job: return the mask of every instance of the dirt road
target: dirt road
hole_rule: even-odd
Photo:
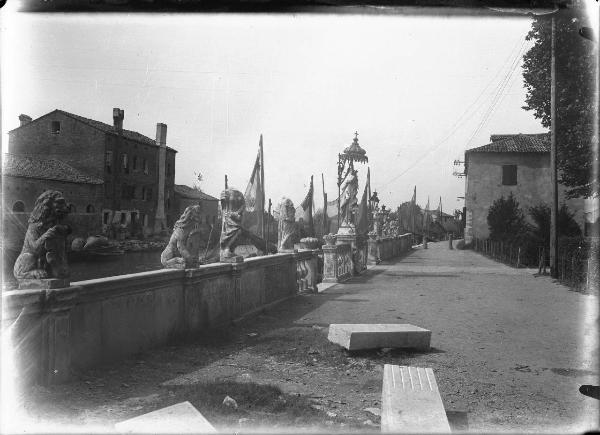
[[[470,251],[448,250],[447,242],[429,243],[429,250],[418,249],[393,263],[374,266],[364,275],[343,284],[335,285],[316,295],[302,295],[217,334],[156,350],[127,361],[79,374],[79,379],[65,385],[36,390],[27,394],[29,413],[41,423],[50,419],[54,424],[95,425],[108,430],[114,423],[183,400],[190,400],[217,428],[243,431],[297,429],[328,431],[378,432],[382,371],[384,362],[433,368],[453,429],[474,431],[581,432],[598,426],[598,401],[577,392],[581,384],[598,384],[597,297],[575,293],[545,277],[533,277],[533,270],[517,270],[495,262]],[[398,351],[349,354],[327,341],[327,328],[330,323],[409,323],[432,330],[432,350],[426,354]],[[220,404],[226,394],[234,398],[240,406],[235,411]]]

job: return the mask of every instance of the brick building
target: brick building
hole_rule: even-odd
[[[185,185],[175,185],[175,208],[177,211],[179,217],[187,207],[191,205],[201,205],[202,223],[210,225],[217,223],[218,217],[219,200],[218,199],[198,190]]]
[[[48,159],[58,160],[84,173],[102,180],[104,188],[102,203],[96,210],[102,218],[104,230],[111,235],[146,235],[168,229],[177,217],[174,202],[175,150],[166,146],[167,125],[159,123],[156,128],[156,139],[123,128],[124,111],[114,108],[112,125],[80,116],[57,109],[34,120],[26,115],[19,115],[20,126],[9,132],[9,153],[13,155],[43,156]]]
[[[474,238],[486,238],[490,235],[486,217],[493,202],[502,196],[507,197],[511,192],[530,222],[528,211],[530,207],[543,203],[551,205],[550,143],[548,134],[514,134],[512,135],[492,135],[489,144],[467,150],[465,156],[466,191],[465,196],[466,217],[465,222],[465,240],[468,244]],[[574,218],[583,232],[584,226],[584,199],[565,199],[565,188],[559,184],[559,204],[566,203],[570,211],[575,213]]]

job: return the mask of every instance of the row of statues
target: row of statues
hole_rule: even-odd
[[[72,233],[71,227],[63,222],[69,212],[67,202],[61,192],[48,189],[38,197],[28,221],[28,225],[20,255],[16,259],[13,270],[15,278],[20,280],[66,279],[69,275],[67,256],[67,236]],[[222,225],[219,247],[219,261],[240,261],[235,249],[241,245],[252,245],[264,253],[284,252],[293,250],[295,244],[299,242],[299,233],[295,218],[295,208],[291,199],[283,198],[279,206],[279,220],[277,245],[272,244],[243,227],[242,220],[245,209],[245,198],[239,190],[227,189],[221,193]],[[188,206],[175,223],[167,245],[161,253],[161,263],[163,267],[181,269],[197,267],[200,261],[200,252],[204,242],[200,228],[202,220],[201,205]]]

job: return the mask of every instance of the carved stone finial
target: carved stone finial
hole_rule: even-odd
[[[278,207],[279,214],[278,233],[278,243],[277,248],[278,252],[289,251],[293,251],[297,236],[297,230],[295,222],[295,208],[293,202],[288,198],[284,197]]]
[[[21,253],[15,261],[13,272],[15,277],[19,282],[19,288],[46,288],[55,286],[43,281],[52,280],[60,280],[61,286],[68,285],[69,270],[66,252],[66,238],[71,232],[71,227],[60,222],[69,212],[66,200],[61,192],[49,190],[41,194],[37,199],[33,210],[29,218],[28,225]]]
[[[186,208],[180,218],[174,225],[173,232],[167,245],[161,254],[161,264],[166,268],[172,268],[181,269],[197,267],[199,262],[199,255],[201,238],[201,234],[198,227],[201,222],[201,209],[200,205],[194,205]]]

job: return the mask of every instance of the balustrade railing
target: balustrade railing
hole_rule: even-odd
[[[317,284],[319,280],[318,271],[318,250],[301,250],[296,254],[296,279],[298,292],[317,292]]]
[[[557,276],[559,280],[570,286],[581,290],[593,288],[598,281],[599,276],[598,263],[598,241],[590,243],[570,244],[566,243],[562,246],[559,245],[557,261]],[[545,246],[521,245],[487,239],[473,238],[472,249],[486,256],[516,268],[522,267],[537,268],[539,274],[549,273],[550,269],[549,249]]]

